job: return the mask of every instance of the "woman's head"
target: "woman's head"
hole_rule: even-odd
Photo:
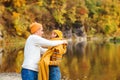
[[[63,37],[63,35],[61,31],[59,30],[53,30],[52,33],[51,38],[57,38],[62,39]]]
[[[35,22],[30,25],[30,29],[32,34],[36,34],[40,36],[42,36],[43,32],[43,29],[42,24]]]

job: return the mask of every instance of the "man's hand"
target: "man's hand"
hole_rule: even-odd
[[[68,44],[67,40],[63,40],[63,44],[67,44],[66,45]]]

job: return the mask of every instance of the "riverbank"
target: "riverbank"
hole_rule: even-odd
[[[21,77],[21,75],[17,73],[0,73],[0,80],[22,80]]]
[[[21,78],[21,74],[15,73],[0,73],[0,80],[23,80]],[[60,80],[68,80],[64,75],[64,78]]]

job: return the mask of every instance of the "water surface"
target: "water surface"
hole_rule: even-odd
[[[120,44],[116,44],[107,42],[87,41],[89,42],[69,42],[67,51],[63,58],[60,68],[61,68],[61,71],[63,80],[120,80]],[[22,45],[14,43],[9,43],[11,44],[6,43],[5,44],[0,46],[0,72],[20,72],[21,66],[23,59],[23,53],[24,45]]]

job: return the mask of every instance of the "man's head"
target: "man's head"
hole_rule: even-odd
[[[35,22],[30,25],[30,30],[32,34],[36,34],[40,36],[42,36],[43,32],[43,29],[42,24]]]

